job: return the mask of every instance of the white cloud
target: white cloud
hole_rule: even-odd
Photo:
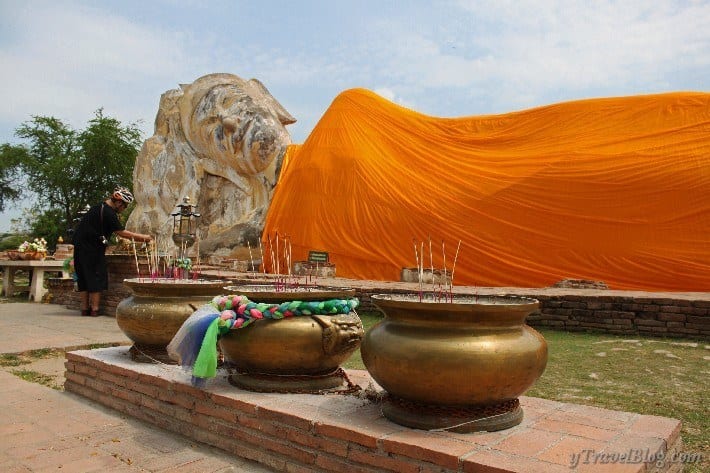
[[[0,41],[0,59],[5,73],[0,77],[0,98],[5,106],[0,122],[18,124],[33,114],[51,114],[81,128],[99,105],[124,122],[142,118],[150,135],[160,93],[210,72],[231,72],[246,78],[258,77],[297,118],[296,141],[302,141],[337,93],[353,86],[382,91],[398,103],[425,113],[444,116],[503,112],[553,102],[597,95],[617,95],[707,87],[710,64],[710,31],[705,24],[710,15],[710,2],[582,1],[497,1],[413,2],[404,6],[348,6],[348,15],[319,17],[312,12],[335,10],[307,7],[280,18],[281,8],[272,2],[248,9],[253,17],[242,18],[232,5],[212,2],[195,6],[191,1],[165,0],[153,10],[172,14],[169,20],[131,15],[129,11],[142,11],[138,3],[112,12],[103,4],[54,2],[4,5],[0,22],[15,26],[9,40]]]
[[[399,104],[430,115],[453,116],[500,113],[561,101],[595,96],[628,95],[675,90],[707,90],[710,83],[710,1],[512,0],[470,0],[387,2],[367,0],[356,2],[303,2],[286,10],[282,2],[242,2],[210,0],[130,0],[95,2],[88,0],[34,0],[30,2],[0,1],[0,134],[0,142],[13,141],[12,131],[32,115],[49,115],[62,119],[75,128],[83,128],[98,107],[105,106],[105,113],[125,123],[143,119],[145,135],[150,136],[161,93],[208,73],[225,72],[259,79],[299,122],[288,128],[295,142],[303,142],[337,94],[351,87],[366,87]]]
[[[418,109],[417,108],[415,103],[409,101],[403,97],[397,94],[393,89],[386,87],[377,87],[373,89],[373,92],[392,102],[404,107],[414,110]]]
[[[395,93],[392,89],[384,87],[385,88],[378,88],[374,89],[374,92],[390,101],[394,102],[395,100]]]
[[[421,94],[434,94],[453,88],[465,90],[457,93],[460,97],[485,101],[500,112],[557,101],[585,97],[591,94],[618,95],[664,91],[681,82],[676,76],[691,68],[707,68],[710,64],[710,30],[705,26],[710,14],[710,2],[683,3],[675,2],[615,2],[557,1],[553,2],[497,1],[493,2],[459,1],[462,10],[452,15],[445,34],[432,27],[412,28],[409,20],[386,18],[373,27],[382,39],[377,43],[367,45],[372,51],[361,56],[375,57],[381,64],[383,76],[390,78],[385,87],[405,93],[412,99]]]
[[[143,113],[152,108],[149,121],[155,115],[159,95],[167,89],[155,89],[155,84],[169,84],[169,88],[177,86],[176,80],[185,78],[188,65],[192,64],[180,45],[191,42],[189,35],[147,27],[118,16],[111,16],[90,8],[45,4],[38,8],[29,3],[19,8],[7,10],[5,20],[20,27],[12,42],[0,44],[0,60],[3,64],[3,73],[0,77],[0,98],[6,109],[2,120],[17,123],[30,119],[30,115],[50,115],[67,120],[73,127],[83,127],[98,107],[105,106],[108,114],[126,122],[139,120],[145,115],[136,115],[136,110]],[[147,104],[146,91],[155,98]]]

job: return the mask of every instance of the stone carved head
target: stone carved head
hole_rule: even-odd
[[[265,171],[278,157],[283,151],[282,147],[284,140],[289,140],[288,135],[283,125],[294,123],[295,119],[275,100],[261,82],[255,79],[245,81],[229,74],[213,74],[199,78],[191,85],[181,86],[183,94],[179,102],[181,123],[186,136],[193,148],[207,160],[214,161],[216,165],[224,169],[234,169],[239,175],[255,175]]]
[[[155,125],[155,134],[145,142],[137,158],[134,173],[134,188],[137,204],[128,222],[127,227],[159,235],[159,247],[169,244],[172,231],[171,211],[186,196],[196,203],[202,216],[198,221],[198,238],[201,252],[226,255],[246,246],[247,240],[254,246],[258,241],[286,148],[291,142],[285,126],[296,121],[257,79],[245,80],[233,74],[210,74],[162,94]]]

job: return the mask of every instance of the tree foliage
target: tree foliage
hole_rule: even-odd
[[[2,233],[0,236],[0,251],[3,251],[13,249],[17,249],[21,243],[29,238],[29,236],[22,233]]]
[[[0,183],[0,212],[4,211],[9,203],[17,199],[21,196],[20,187],[20,164],[25,159],[26,153],[25,148],[12,146],[8,144],[0,145]]]
[[[122,185],[130,187],[135,159],[141,143],[141,132],[136,124],[125,125],[113,118],[105,116],[102,109],[98,109],[83,131],[75,131],[55,117],[36,116],[16,129],[16,136],[25,140],[26,144],[17,146],[7,144],[0,147],[0,157],[4,164],[9,157],[15,159],[10,167],[22,177],[28,189],[37,197],[30,215],[34,215],[30,224],[33,234],[44,237],[51,245],[74,224],[73,220],[87,204],[94,204],[105,199],[115,186]],[[5,194],[9,198],[18,195],[10,192]],[[4,177],[0,166],[0,185]]]
[[[134,124],[124,126],[117,120],[103,115],[103,111],[99,109],[87,128],[78,136],[82,157],[78,167],[79,179],[91,185],[80,187],[86,192],[78,197],[83,200],[83,204],[95,202],[102,199],[117,185],[131,186],[135,159],[142,142],[140,129]]]

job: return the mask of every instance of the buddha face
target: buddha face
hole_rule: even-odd
[[[188,138],[193,147],[204,155],[216,161],[222,166],[234,168],[240,175],[250,176],[264,171],[275,159],[281,150],[279,136],[283,127],[261,107],[256,106],[253,99],[236,85],[220,85],[212,88],[199,100],[190,119]]]
[[[234,169],[240,176],[254,176],[265,171],[274,164],[290,142],[290,138],[284,125],[294,121],[258,81],[246,81],[235,76],[223,75],[215,75],[196,82],[187,87],[180,106],[182,126],[189,143],[203,158],[213,162],[217,167]]]

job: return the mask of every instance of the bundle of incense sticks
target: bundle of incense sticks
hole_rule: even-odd
[[[275,275],[275,289],[279,291],[290,285],[292,286],[296,284],[292,272],[292,244],[289,235],[280,235],[277,230],[274,235],[266,234],[266,242],[268,245],[268,254],[270,258],[270,272]],[[260,240],[259,243],[259,251],[261,259],[261,268],[262,272],[266,277],[267,271],[267,265],[264,256],[265,251]],[[250,245],[248,242],[252,271],[255,267]],[[282,272],[282,265],[284,269]]]
[[[430,235],[428,238],[430,260],[429,265],[431,273],[432,295],[435,301],[440,301],[443,296],[445,302],[453,301],[453,288],[455,269],[460,248],[462,241],[458,241],[456,253],[453,262],[453,266],[450,274],[450,278],[446,277],[449,275],[447,269],[445,243],[442,239],[443,278],[443,289],[441,280],[436,284],[433,259],[433,249]],[[413,237],[413,242],[418,279],[419,289],[419,298],[421,302],[424,297],[424,269],[425,265],[424,246],[424,240],[418,244],[417,239]]]
[[[166,251],[161,252],[159,249],[158,244],[154,239],[149,244],[147,248],[147,256],[150,276],[153,280],[157,279],[161,277],[160,264],[162,258],[164,267],[166,263],[164,255],[166,254]],[[163,270],[163,277],[165,273],[165,269]]]

